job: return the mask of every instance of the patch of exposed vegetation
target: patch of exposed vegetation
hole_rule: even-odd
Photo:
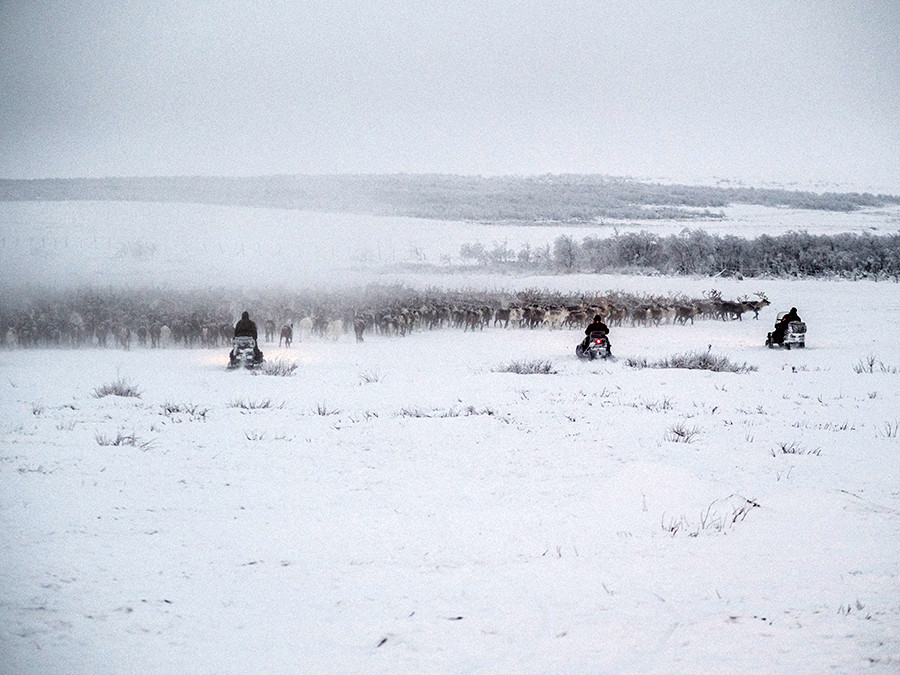
[[[126,378],[119,377],[115,381],[99,386],[95,388],[92,395],[96,398],[100,398],[112,395],[117,396],[138,398],[142,397],[140,389]]]
[[[870,354],[866,358],[859,361],[853,366],[854,372],[861,374],[886,373],[895,374],[900,372],[897,367],[889,366],[885,364],[874,356]]]
[[[249,399],[235,399],[228,404],[228,407],[237,408],[243,410],[279,409],[284,408],[285,402],[277,403],[270,399],[253,400]]]
[[[298,362],[282,358],[277,358],[270,361],[264,361],[261,366],[253,370],[254,374],[260,373],[264,375],[286,377],[293,375],[299,366]]]
[[[675,355],[652,361],[644,357],[626,359],[626,365],[635,368],[657,368],[662,369],[669,368],[706,370],[716,372],[744,373],[757,371],[759,367],[752,365],[734,363],[724,356],[715,355],[709,352],[690,352],[683,354]]]
[[[500,365],[493,372],[523,374],[555,374],[557,373],[552,362],[548,360],[537,359],[535,360],[526,360],[524,361],[516,360]]]

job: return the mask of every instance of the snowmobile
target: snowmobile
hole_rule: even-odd
[[[805,348],[806,323],[801,321],[792,321],[787,324],[782,337],[779,338],[777,330],[767,333],[766,346],[770,348],[780,346],[789,351],[792,347]],[[777,326],[788,312],[782,312],[778,314]]]
[[[611,348],[609,339],[607,334],[603,332],[595,331],[590,334],[587,340],[578,344],[575,351],[578,358],[592,360],[597,358],[601,358],[605,359],[611,357]]]
[[[230,354],[229,369],[234,369],[240,367],[251,369],[262,364],[263,360],[262,352],[258,351],[255,338],[247,336],[233,337],[233,348]]]

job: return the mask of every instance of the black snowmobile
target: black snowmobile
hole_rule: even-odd
[[[605,359],[611,357],[611,345],[607,334],[599,331],[595,331],[590,333],[587,339],[579,344],[576,348],[575,352],[578,358],[592,360],[599,358]]]
[[[766,347],[773,348],[780,346],[789,351],[792,347],[805,348],[806,323],[802,321],[790,321],[786,325],[782,326],[782,320],[787,314],[787,312],[780,312],[775,326],[775,330],[767,334],[766,343]]]
[[[263,353],[257,349],[256,341],[253,337],[245,336],[233,337],[233,348],[230,354],[229,369],[233,369],[241,367],[248,369],[253,369],[263,363]]]

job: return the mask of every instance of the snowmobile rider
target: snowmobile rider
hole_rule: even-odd
[[[256,323],[251,320],[247,311],[243,311],[241,318],[236,324],[234,330],[234,337],[252,337],[255,343],[254,348],[254,360],[258,362],[262,361],[263,355],[258,346],[258,331]]]
[[[611,356],[611,342],[608,340],[609,328],[602,320],[601,315],[595,315],[592,322],[586,327],[585,332],[586,336],[582,343],[582,349],[587,349],[591,333],[596,332],[600,332],[607,336],[607,354]]]
[[[778,321],[775,325],[775,329],[772,334],[772,342],[776,344],[783,344],[784,339],[788,326],[792,322],[800,322],[801,320],[798,314],[796,307],[792,307],[789,312]]]

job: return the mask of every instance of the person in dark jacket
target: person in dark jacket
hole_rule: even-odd
[[[243,311],[241,318],[236,324],[234,330],[234,337],[251,337],[258,341],[258,332],[257,325],[251,320],[247,311]]]
[[[589,324],[585,330],[586,337],[582,343],[582,349],[587,349],[591,333],[596,332],[600,332],[607,336],[607,354],[611,356],[611,345],[608,339],[609,327],[602,321],[602,317],[599,315],[595,315],[592,322]]]
[[[789,312],[782,317],[775,325],[775,329],[772,334],[772,342],[776,344],[782,344],[789,324],[792,322],[800,322],[801,320],[798,314],[796,307],[792,307]]]
[[[262,361],[263,355],[258,346],[258,331],[256,323],[251,320],[247,311],[243,311],[241,318],[236,324],[234,330],[234,337],[252,337],[257,344],[254,345],[254,360],[258,363]],[[234,357],[234,353],[232,351],[232,361]]]

